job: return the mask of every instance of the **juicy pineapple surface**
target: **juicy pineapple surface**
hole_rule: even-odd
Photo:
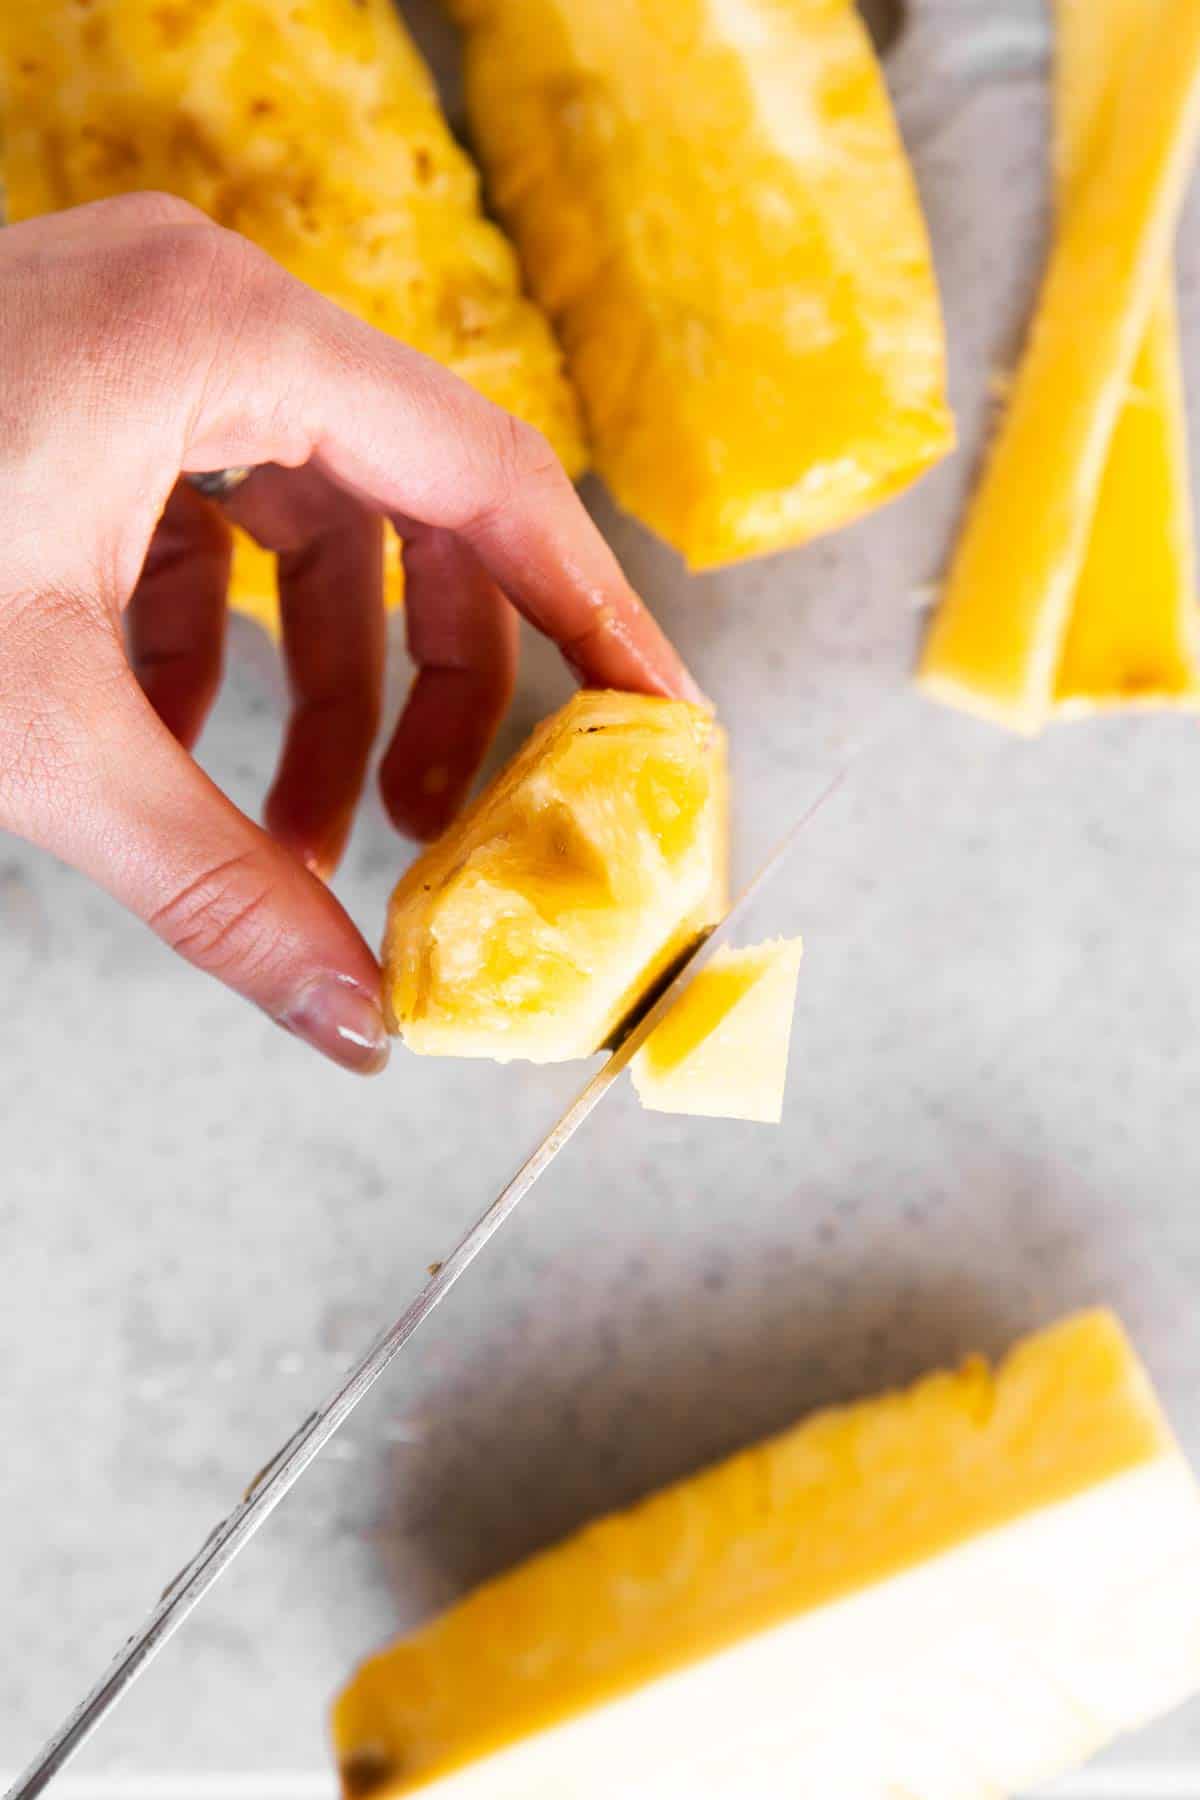
[[[630,1074],[643,1107],[653,1111],[778,1123],[782,1116],[791,1027],[802,948],[799,938],[739,949],[724,947],[700,970],[633,1059]]]
[[[979,1358],[899,1392],[829,1411],[585,1530],[481,1588],[416,1634],[369,1659],[337,1701],[332,1728],[348,1797],[429,1793],[431,1800],[735,1799],[788,1793],[809,1800],[988,1800],[1035,1785],[1192,1692],[1200,1682],[1200,1496],[1134,1351],[1111,1313],[1078,1314],[1021,1342],[994,1372]]]
[[[584,408],[595,461],[619,501],[701,568],[775,549],[843,524],[894,494],[950,448],[954,431],[944,396],[944,333],[923,220],[882,77],[853,0],[449,0],[464,27],[467,106],[495,204],[519,245],[532,289],[556,322]]]
[[[448,130],[428,71],[389,0],[87,0],[5,0],[0,7],[0,86],[6,89],[4,163],[8,216],[15,220],[132,190],[152,188],[175,193],[259,244],[294,274],[365,320],[436,358],[496,402],[543,430],[573,474],[584,462],[576,406],[545,318],[521,291],[515,256],[499,229],[480,215],[477,173]],[[276,615],[270,564],[246,552],[235,566],[234,598],[270,623]],[[399,598],[399,565],[390,560],[390,597]]]
[[[723,735],[704,709],[682,702],[612,692],[584,691],[546,721],[461,819],[408,869],[392,896],[384,952],[385,998],[391,1027],[418,1053],[555,1061],[588,1055],[601,1047],[659,974],[722,913],[725,902],[725,768]]]

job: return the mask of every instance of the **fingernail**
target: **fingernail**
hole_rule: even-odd
[[[711,712],[716,710],[714,703],[685,668],[682,672],[682,687],[683,697]]]
[[[351,979],[345,976],[323,975],[310,982],[277,1021],[280,1025],[344,1068],[365,1075],[379,1073],[388,1063],[390,1047],[382,1012],[373,997]]]

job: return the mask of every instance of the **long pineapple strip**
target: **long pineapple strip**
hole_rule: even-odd
[[[944,396],[944,336],[924,223],[881,74],[852,0],[447,0],[464,27],[467,105],[496,206],[517,240],[532,288],[557,324],[585,411],[595,462],[619,501],[701,568],[783,547],[845,523],[895,494],[949,449],[954,431]]]
[[[918,680],[928,693],[1026,733],[1037,732],[1049,714],[1074,594],[1081,573],[1112,435],[1161,282],[1200,127],[1200,4],[1195,0],[1163,0],[1157,29],[1147,34],[1122,83],[1105,145],[1089,168],[1057,238],[1011,401],[953,560],[946,589],[921,659]]]
[[[1065,1321],[1022,1342],[994,1373],[980,1359],[902,1392],[822,1414],[577,1535],[480,1589],[428,1627],[369,1660],[335,1704],[334,1736],[348,1800],[420,1793],[432,1800],[605,1800],[624,1794],[661,1800],[745,1800],[746,1795],[897,1796],[979,1800],[1032,1787],[1200,1686],[1200,1496],[1133,1350],[1112,1315],[1095,1311]]]
[[[290,271],[363,318],[433,356],[501,405],[544,430],[572,473],[584,458],[575,405],[545,318],[521,292],[515,255],[499,230],[480,215],[477,173],[448,130],[428,72],[389,0],[307,0],[303,6],[254,0],[5,0],[0,7],[0,72],[7,90],[4,170],[9,218],[13,221],[130,190],[154,188],[175,193],[260,244]],[[272,563],[241,541],[235,562],[234,594],[248,609],[273,621]],[[399,563],[393,546],[390,556],[392,598],[399,595]]]
[[[1200,622],[1195,589],[1195,552],[1182,371],[1173,272],[1167,267],[1114,433],[1056,680],[1055,711],[1084,712],[1108,705],[1200,703]],[[1070,207],[1074,190],[1111,128],[1121,77],[1146,34],[1158,26],[1163,0],[1056,0],[1057,43],[1055,108],[1056,170],[1061,206]]]

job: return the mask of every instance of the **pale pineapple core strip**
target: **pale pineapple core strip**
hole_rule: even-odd
[[[1117,704],[1196,704],[1200,697],[1200,620],[1195,589],[1195,550],[1183,383],[1173,271],[1167,267],[1113,435],[1056,680],[1055,711],[1077,713]],[[1157,29],[1164,0],[1056,0],[1055,164],[1061,206],[1066,207],[1111,128],[1121,79],[1147,32]]]
[[[1164,0],[1157,28],[1146,35],[1123,80],[1106,142],[1084,176],[1057,238],[1012,396],[953,559],[946,588],[921,659],[918,681],[931,694],[1025,733],[1037,732],[1049,714],[1068,621],[1087,546],[1112,435],[1161,282],[1200,127],[1200,7],[1195,0]]]
[[[800,939],[776,939],[754,947],[720,949],[694,978],[633,1059],[629,1069],[637,1095],[646,1110],[778,1124],[782,1117],[791,1028],[802,949]]]
[[[4,168],[8,214],[13,221],[131,190],[155,188],[176,194],[261,245],[290,271],[352,312],[436,358],[496,402],[543,430],[573,474],[584,463],[577,409],[547,322],[521,290],[515,255],[499,229],[481,216],[476,171],[449,131],[428,72],[390,0],[219,0],[5,0],[0,7],[0,73],[6,93]],[[234,600],[274,627],[273,562],[239,536],[232,583]],[[396,604],[402,589],[395,541],[388,549],[389,595]]]
[[[584,408],[595,463],[619,502],[701,569],[794,544],[853,519],[899,491],[950,448],[954,430],[945,399],[944,334],[924,221],[878,65],[852,0],[449,0],[464,29],[468,110],[497,210],[515,235],[532,289],[557,324]]]
[[[609,1800],[618,1793],[672,1800],[743,1800],[749,1794],[937,1796],[937,1800],[978,1800],[1038,1783],[1193,1691],[1200,1681],[1200,1498],[1131,1345],[1109,1312],[1081,1313],[1020,1343],[994,1373],[980,1359],[882,1398],[827,1412],[584,1531],[485,1586],[415,1635],[367,1661],[336,1703],[332,1728],[347,1794],[360,1800],[420,1792],[438,1800]]]

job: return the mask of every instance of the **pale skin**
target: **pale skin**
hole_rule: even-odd
[[[47,849],[98,882],[179,952],[345,1068],[371,1074],[388,1058],[377,959],[326,883],[343,850],[379,726],[384,645],[380,533],[390,518],[405,538],[406,628],[417,675],[379,769],[382,794],[395,825],[419,839],[437,834],[462,802],[510,699],[519,613],[549,636],[584,683],[697,699],[700,694],[671,646],[631,590],[545,441],[423,356],[358,322],[292,279],[258,250],[167,195],[133,195],[12,227],[0,234],[0,480],[5,522],[0,574],[0,826]],[[232,519],[278,555],[283,644],[293,706],[261,829],[212,783],[190,756],[220,682]],[[250,464],[256,473],[220,506],[202,498],[180,475]]]

